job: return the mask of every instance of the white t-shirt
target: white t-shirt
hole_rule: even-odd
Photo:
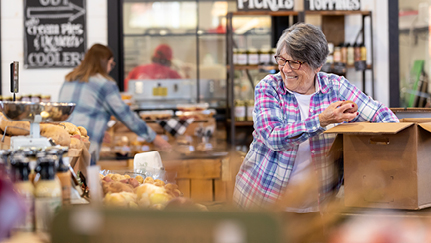
[[[295,196],[296,194],[302,198],[293,198],[288,201],[294,202],[292,206],[287,207],[285,211],[301,213],[314,212],[319,211],[318,200],[317,202],[318,194],[318,184],[312,162],[309,141],[308,139],[299,145],[297,155],[294,166],[289,179],[286,189],[286,193],[293,192]],[[299,106],[302,121],[309,117],[309,110],[311,98],[313,94],[309,95],[304,95],[290,91],[294,94]],[[299,195],[301,190],[297,187],[307,185],[307,189],[311,189],[311,191],[307,190],[306,193]]]

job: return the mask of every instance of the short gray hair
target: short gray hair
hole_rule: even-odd
[[[321,30],[317,27],[313,25],[304,23],[296,23],[284,31],[277,44],[276,56],[280,55],[283,50],[295,60],[307,62],[314,70],[320,67],[324,64],[329,53],[328,44],[325,36]]]

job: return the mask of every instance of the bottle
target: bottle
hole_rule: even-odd
[[[354,47],[354,61],[357,62],[361,61],[361,44],[357,43],[356,43]]]
[[[11,152],[10,150],[0,150],[0,176],[7,176],[8,172],[10,169],[9,158],[9,154],[10,156]]]
[[[259,63],[259,54],[257,49],[255,48],[249,48],[249,50],[247,52],[247,64],[250,65],[258,65]]]
[[[361,49],[361,61],[366,61],[367,59],[367,50],[364,44],[362,43],[360,47]]]
[[[61,184],[62,196],[62,204],[63,206],[68,205],[70,205],[71,191],[71,173],[69,167],[69,157],[64,155],[68,152],[68,148],[66,147],[61,147],[55,150],[52,150],[52,152],[48,152],[49,155],[51,153],[58,156],[58,163],[57,170],[56,174],[59,179]]]
[[[35,224],[34,206],[35,200],[34,193],[35,189],[32,183],[29,179],[30,168],[29,167],[29,160],[22,153],[18,153],[13,156],[11,170],[15,190],[19,193],[25,205],[26,211],[26,215],[15,228],[16,230],[23,231],[33,231]]]
[[[35,207],[36,231],[45,231],[49,230],[50,225],[53,218],[56,212],[61,208],[62,200],[62,193],[60,181],[56,178],[55,163],[57,159],[55,155],[46,155],[44,156],[38,156],[38,162],[40,178],[35,187]]]
[[[334,48],[333,58],[333,62],[336,63],[341,63],[341,48],[338,46]]]
[[[30,173],[29,176],[29,181],[33,183],[39,179],[35,177],[38,175],[36,175],[35,168],[37,164],[37,158],[36,156],[37,152],[41,149],[35,148],[26,148],[20,151],[28,158],[29,162]]]
[[[353,45],[347,44],[347,65],[354,65],[354,49]]]
[[[238,121],[244,121],[246,116],[246,111],[245,102],[242,100],[235,100],[235,120]]]
[[[344,64],[348,63],[347,62],[347,46],[343,43],[340,44],[341,56],[341,60],[340,62]]]

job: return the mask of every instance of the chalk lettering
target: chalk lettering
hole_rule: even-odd
[[[82,53],[74,52],[64,52],[60,54],[59,52],[54,52],[46,53],[42,52],[38,52],[36,53],[30,53],[28,56],[28,62],[29,66],[33,67],[52,66],[78,66],[83,55]]]

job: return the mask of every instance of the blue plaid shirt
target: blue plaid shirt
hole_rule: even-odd
[[[342,174],[340,175],[336,162],[326,158],[327,153],[330,148],[335,137],[333,134],[323,134],[326,128],[320,126],[319,116],[331,103],[342,100],[351,100],[357,104],[359,114],[352,122],[368,121],[373,122],[398,122],[397,117],[385,106],[366,95],[344,78],[336,75],[319,72],[316,76],[317,82],[316,93],[312,95],[310,103],[309,117],[301,118],[298,104],[294,95],[289,91],[285,87],[280,73],[266,76],[263,80],[258,83],[255,89],[255,105],[253,114],[254,128],[253,135],[254,139],[237,175],[233,199],[241,208],[251,208],[267,206],[274,203],[279,199],[287,185],[293,169],[299,145],[303,142],[308,140],[310,144],[312,163],[316,173],[316,177],[320,183],[318,199],[319,203],[331,196],[341,184]]]
[[[149,142],[153,141],[156,135],[154,131],[134,112],[122,100],[116,83],[107,79],[100,75],[96,75],[89,78],[89,83],[76,81],[70,82],[64,82],[61,88],[59,96],[59,102],[69,102],[76,103],[76,106],[68,121],[78,126],[82,126],[86,128],[91,142],[90,149],[90,153],[96,150],[97,158],[100,150],[104,134],[107,128],[107,123],[113,115],[118,120],[122,122],[132,131]]]

